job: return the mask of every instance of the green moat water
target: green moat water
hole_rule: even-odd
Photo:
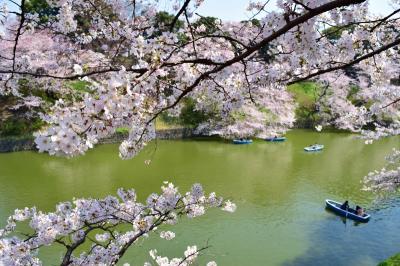
[[[0,154],[0,226],[4,227],[7,216],[16,208],[32,206],[51,212],[56,203],[80,197],[102,197],[108,194],[115,194],[118,187],[135,188],[142,201],[152,192],[158,192],[163,181],[168,180],[179,186],[182,192],[199,181],[207,192],[215,191],[220,195],[233,200],[238,206],[236,213],[230,214],[217,210],[211,210],[205,216],[194,219],[182,219],[178,225],[168,228],[176,233],[176,238],[171,241],[162,240],[155,234],[131,249],[121,262],[128,262],[132,265],[140,265],[149,260],[148,251],[155,247],[160,254],[172,257],[181,256],[187,245],[210,246],[200,258],[200,265],[204,265],[206,261],[214,260],[221,265],[375,265],[380,261],[400,251],[400,200],[386,200],[377,205],[373,194],[361,190],[361,178],[370,171],[384,167],[384,157],[395,147],[400,148],[400,138],[396,137],[381,140],[366,146],[363,141],[350,134],[340,133],[320,133],[298,130],[287,133],[288,141],[281,143],[270,143],[259,140],[250,145],[236,145],[220,140],[205,139],[197,140],[162,141],[153,142],[136,158],[126,161],[118,159],[118,145],[102,145],[89,152],[84,156],[72,159],[58,158],[32,152],[23,152]],[[356,224],[350,220],[345,221],[324,209],[325,198],[341,201],[346,199],[366,207],[372,218],[368,224]],[[45,265],[56,265],[61,254],[61,248],[46,248],[39,253]],[[316,142],[326,145],[324,151],[315,153],[305,153],[302,148]],[[144,160],[152,158],[152,164],[145,165]]]

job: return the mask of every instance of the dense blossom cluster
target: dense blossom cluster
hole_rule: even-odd
[[[364,184],[364,189],[373,191],[378,192],[388,192],[386,191],[392,192],[397,191],[400,186],[400,150],[394,149],[393,148],[393,152],[386,158],[388,163],[387,167],[369,173],[363,180]]]
[[[206,195],[200,184],[194,184],[191,190],[184,195],[180,194],[177,187],[165,181],[161,194],[151,194],[144,204],[137,201],[135,190],[118,189],[118,197],[108,196],[102,199],[77,199],[72,202],[59,203],[54,212],[45,213],[32,208],[27,208],[15,211],[14,215],[10,216],[4,229],[0,229],[0,264],[5,265],[42,265],[37,256],[40,248],[44,246],[55,245],[65,246],[66,251],[62,261],[62,265],[113,265],[120,259],[127,249],[152,232],[157,231],[162,224],[175,224],[180,216],[185,215],[191,218],[203,215],[208,208],[219,207],[228,212],[235,212],[236,205],[229,201],[224,201],[214,193]],[[198,250],[196,246],[191,246],[184,253],[184,257],[170,260],[165,257],[158,256],[155,250],[150,252],[152,258],[159,266],[189,265],[193,263],[202,249]],[[22,238],[17,229],[17,223],[27,222],[34,233]],[[78,254],[74,251],[84,243],[91,240],[92,244],[88,249]],[[160,231],[160,237],[169,240],[176,236],[172,231]],[[214,261],[209,265],[216,265]]]
[[[184,253],[184,258],[177,258],[169,259],[168,257],[164,257],[160,256],[157,254],[157,250],[152,250],[149,252],[151,257],[157,265],[162,266],[177,266],[181,265],[185,266],[193,264],[196,260],[198,256],[198,251],[196,246],[189,246],[185,252]],[[216,262],[212,261],[206,264],[206,266],[217,266]],[[151,264],[146,262],[145,266],[151,266]]]
[[[137,1],[120,0],[106,1],[49,1],[49,8],[57,11],[43,20],[39,13],[26,11],[26,1],[21,1],[18,12],[8,12],[10,3],[0,8],[1,18],[7,27],[0,40],[0,94],[14,94],[29,103],[29,99],[21,91],[21,80],[40,90],[56,92],[59,98],[54,102],[42,102],[44,111],[41,115],[48,126],[37,134],[36,141],[39,150],[53,154],[71,156],[83,153],[100,139],[114,133],[121,126],[130,128],[129,137],[120,145],[121,158],[129,158],[136,155],[146,143],[155,137],[154,126],[155,119],[160,113],[179,114],[183,97],[195,99],[196,109],[211,114],[211,119],[199,126],[198,131],[221,134],[226,137],[266,136],[284,132],[294,125],[296,106],[292,94],[287,91],[287,85],[310,78],[325,88],[317,98],[316,111],[322,113],[320,123],[363,133],[370,139],[399,133],[399,89],[389,81],[396,78],[399,68],[398,51],[398,9],[384,18],[368,13],[368,2],[361,0],[309,1],[277,0],[277,9],[270,9],[267,1],[250,2],[248,9],[258,18],[241,22],[226,22],[215,20],[212,25],[205,23],[204,18],[193,14],[202,1],[172,1],[171,8],[175,13],[170,20],[160,21],[158,1],[145,0]],[[83,90],[74,90],[71,85],[74,81],[85,85]],[[366,126],[377,130],[364,131]],[[393,0],[393,7],[398,8],[398,3]]]

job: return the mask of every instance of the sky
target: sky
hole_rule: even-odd
[[[237,21],[244,20],[250,17],[250,13],[246,13],[246,8],[250,0],[204,0],[203,4],[196,12],[202,15],[209,16],[219,17],[223,20],[230,20]],[[390,0],[370,0],[370,10],[377,14],[389,14],[393,10],[390,5]],[[269,6],[273,8],[275,0],[272,0]]]
[[[204,16],[210,16],[217,17],[223,20],[228,21],[239,21],[247,19],[252,15],[248,12],[245,11],[250,0],[204,0],[203,4],[199,8],[196,12]],[[389,14],[393,9],[390,5],[391,0],[369,0],[370,5],[370,9],[373,13],[380,14]],[[163,9],[168,6],[170,7],[170,0],[161,0],[160,3],[160,8]],[[270,0],[270,4],[267,5],[272,9],[274,8],[276,0]],[[10,5],[9,8],[13,10],[15,9],[15,5]],[[18,3],[21,1],[17,0],[15,1]],[[0,0],[1,4],[4,0]]]

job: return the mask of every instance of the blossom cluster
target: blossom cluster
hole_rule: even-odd
[[[388,163],[387,167],[385,167],[378,171],[378,170],[371,172],[366,176],[365,176],[363,180],[364,186],[364,190],[370,191],[381,192],[394,192],[398,190],[400,186],[400,150],[394,149],[392,152],[386,159]]]
[[[0,230],[0,262],[4,265],[42,265],[37,255],[41,247],[52,245],[62,245],[65,249],[65,253],[62,259],[62,265],[113,265],[121,259],[127,249],[152,232],[157,231],[162,224],[175,224],[182,215],[192,218],[203,215],[208,208],[219,207],[228,212],[234,212],[236,208],[235,204],[229,201],[224,201],[214,193],[206,195],[200,184],[194,184],[191,190],[183,195],[179,193],[178,188],[171,183],[166,182],[161,188],[162,192],[158,194],[153,193],[147,198],[146,203],[140,203],[134,190],[118,189],[118,197],[110,195],[102,199],[77,199],[72,202],[59,203],[54,212],[44,213],[33,208],[17,209],[13,215],[8,218],[6,227]],[[150,252],[152,258],[156,261],[157,265],[188,265],[194,263],[200,251],[194,245],[185,251],[183,258],[170,259],[158,256],[156,251]],[[17,225],[25,221],[34,232],[23,238],[18,234]],[[79,254],[72,253],[86,241],[91,241],[92,243],[88,250],[83,251]],[[169,240],[176,236],[172,231],[160,231],[160,237]]]

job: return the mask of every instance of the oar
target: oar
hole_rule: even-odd
[[[346,206],[346,210],[345,223],[344,221],[345,225],[345,228],[347,228],[347,220],[348,210],[348,206]]]

